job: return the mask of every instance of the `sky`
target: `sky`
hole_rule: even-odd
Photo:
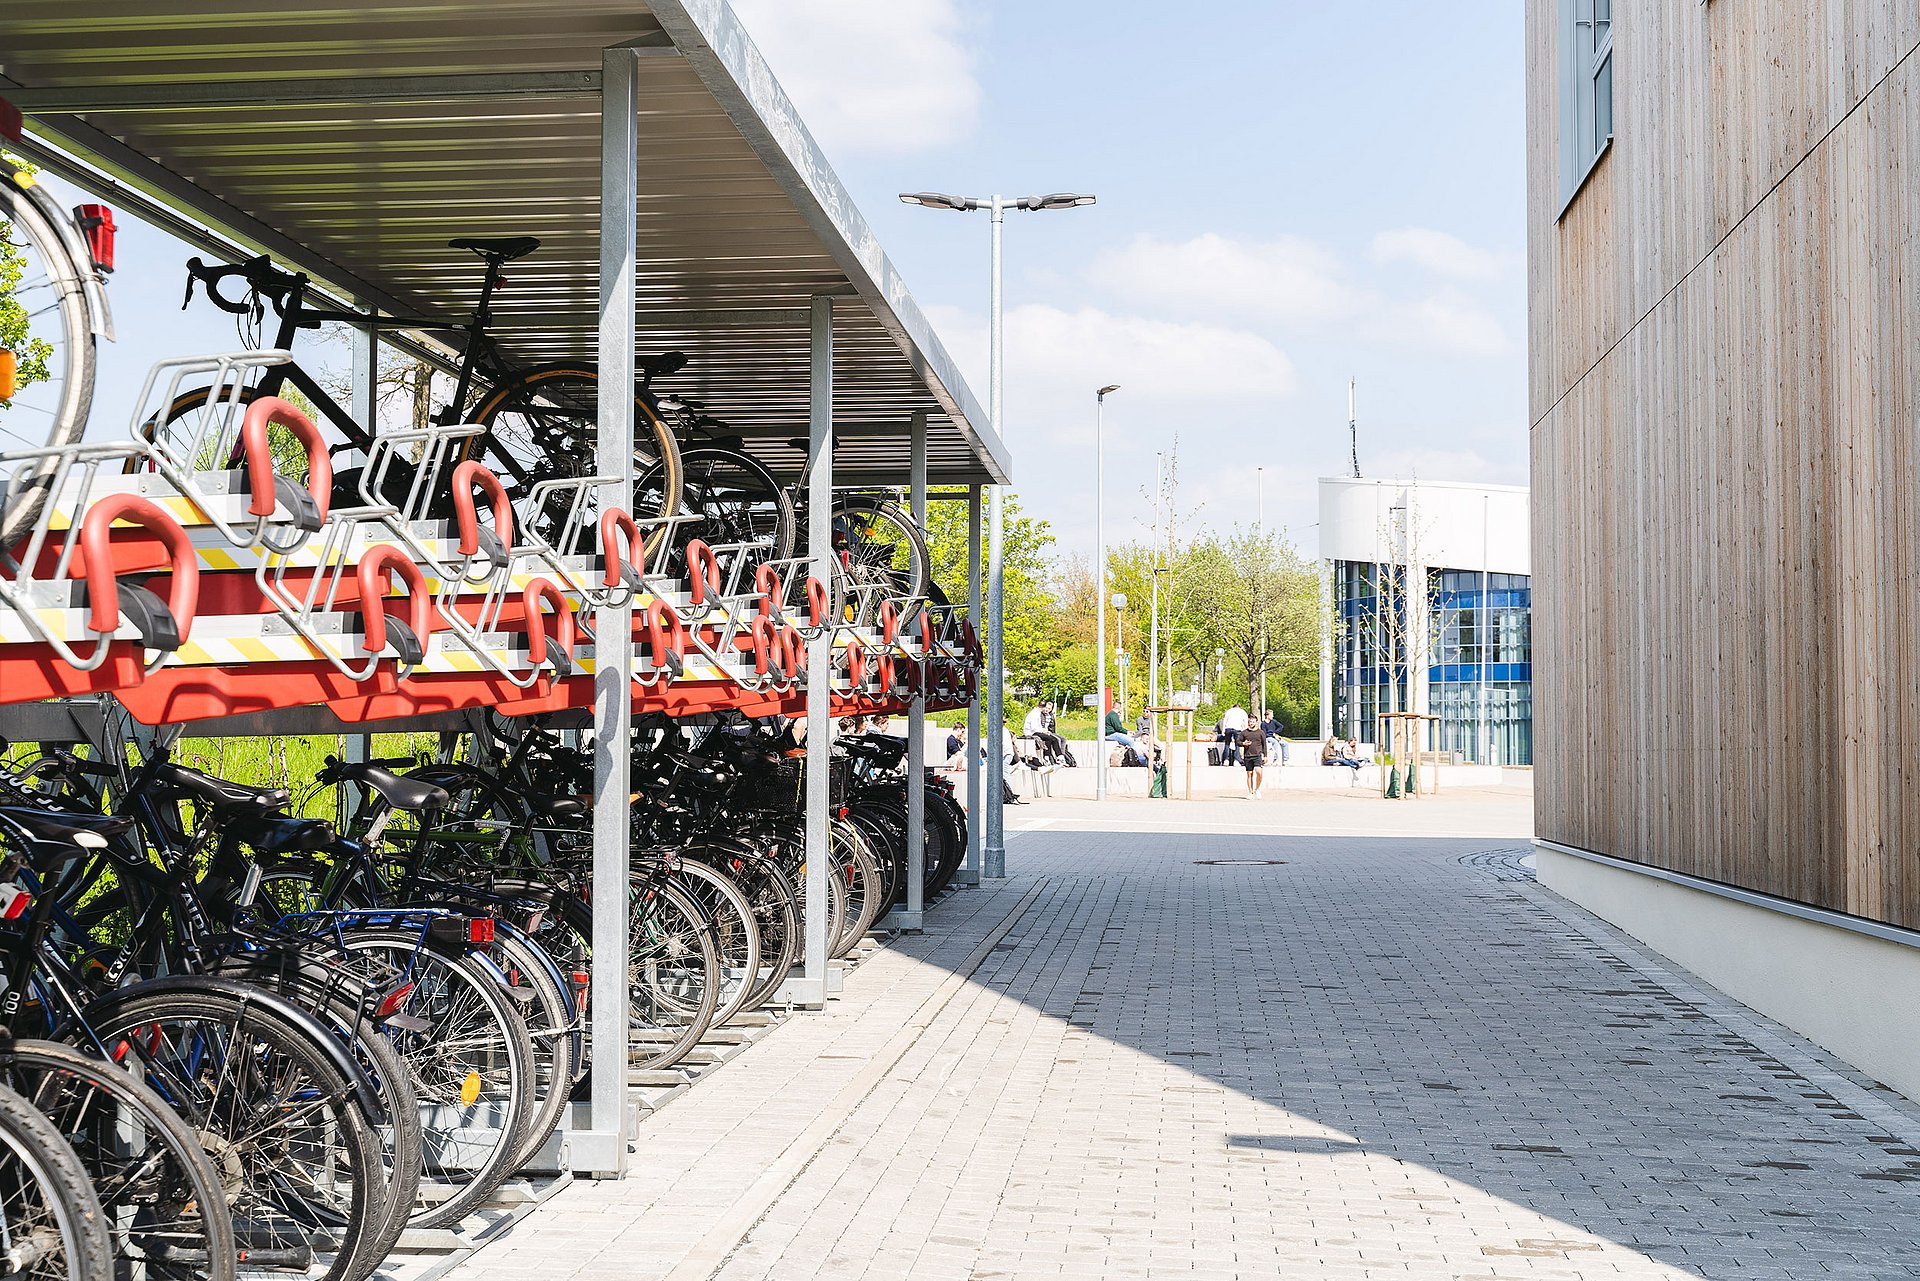
[[[1175,7],[1118,0],[734,0],[735,7],[984,405],[988,402],[987,217],[903,206],[898,192],[931,189],[970,195],[1093,192],[1094,208],[1008,215],[1005,237],[1007,438],[1023,503],[1053,524],[1063,554],[1089,556],[1093,545],[1093,406],[1097,386],[1120,383],[1106,410],[1108,542],[1146,537],[1157,452],[1177,453],[1182,527],[1268,524],[1315,553],[1316,478],[1348,470],[1347,382],[1356,379],[1362,473],[1525,484],[1522,8],[1516,0],[1488,0],[1447,10],[1393,0],[1361,5],[1238,0]],[[126,422],[147,366],[169,354],[234,349],[232,320],[202,304],[179,312],[185,249],[126,219],[115,277],[111,294],[121,338],[104,349],[95,432]]]

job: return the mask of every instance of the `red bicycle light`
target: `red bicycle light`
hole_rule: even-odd
[[[398,1012],[415,989],[415,985],[410,982],[401,985],[390,992],[381,1000],[375,1011],[375,1019],[382,1020],[390,1018]]]
[[[26,914],[32,903],[32,895],[12,884],[0,884],[0,919],[9,921],[18,920]]]
[[[482,945],[490,945],[495,941],[496,923],[491,916],[469,919],[467,933],[468,941],[473,944]]]
[[[102,273],[111,273],[114,269],[114,253],[116,229],[110,207],[103,204],[82,204],[73,209],[75,220],[84,236],[94,267]]]

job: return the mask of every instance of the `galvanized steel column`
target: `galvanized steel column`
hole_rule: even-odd
[[[1005,682],[1003,628],[1004,507],[1005,486],[995,485],[988,490],[989,524],[985,682],[986,794],[983,799],[986,825],[982,872],[984,878],[1005,877],[1003,807],[1005,766],[1001,746],[1005,726],[1003,702]],[[994,431],[1004,440],[1003,397],[1004,374],[1002,288],[1002,237],[1004,202],[996,194],[991,205],[991,414]]]
[[[806,986],[799,1004],[824,1006],[827,980],[828,879],[831,861],[829,803],[832,727],[830,714],[832,631],[824,628],[808,643],[806,763],[805,867],[803,957]],[[808,543],[812,559],[811,572],[824,583],[832,582],[833,434],[833,298],[821,295],[812,300],[810,342],[810,422],[808,486]]]
[[[975,682],[968,706],[968,740],[966,754],[966,773],[968,830],[964,883],[977,885],[980,879],[983,836],[981,737],[981,692],[986,681],[983,673]],[[984,637],[982,612],[982,537],[981,486],[973,485],[968,490],[968,567],[969,619],[973,623],[977,637]]]
[[[905,928],[918,929],[922,924],[925,901],[925,682],[923,678],[913,698],[908,717],[908,817],[906,843],[908,863],[908,876],[905,918],[900,922]],[[920,411],[913,416],[910,441],[910,494],[911,516],[919,529],[927,529],[927,471],[926,412]],[[931,587],[931,564],[928,579]]]
[[[632,602],[617,606],[595,608],[594,761],[591,1017],[593,1047],[590,1089],[591,1133],[574,1136],[571,1153],[575,1171],[616,1178],[626,1170],[631,1111],[628,1099],[629,979],[628,944]],[[603,51],[597,472],[613,479],[600,495],[602,506],[631,507],[635,369],[637,102],[638,52],[617,47]]]

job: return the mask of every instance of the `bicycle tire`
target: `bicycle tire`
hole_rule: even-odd
[[[310,1037],[320,1035],[269,1008],[223,990],[181,991],[176,989],[117,998],[108,1014],[84,1016],[81,1030],[122,1059],[130,1060],[197,1135],[217,1167],[232,1174],[227,1198],[234,1211],[236,1245],[264,1275],[283,1274],[284,1267],[308,1266],[331,1246],[333,1255],[320,1275],[326,1281],[358,1281],[378,1263],[370,1247],[384,1213],[380,1144],[372,1120],[360,1110],[354,1086]],[[231,1082],[237,1095],[242,1074],[269,1085],[268,1102],[224,1102]],[[209,1050],[223,1055],[206,1095]],[[254,1070],[230,1067],[236,1059],[257,1059]],[[331,1189],[313,1176],[329,1171]],[[303,1178],[313,1195],[301,1194]]]
[[[420,1186],[406,1224],[416,1228],[446,1228],[469,1216],[512,1174],[532,1112],[533,1053],[524,1018],[496,976],[468,955],[444,953],[422,943],[417,931],[351,927],[340,934],[340,943],[384,991],[404,980],[415,984],[398,1013],[427,1023],[426,1030],[410,1031],[391,1025],[388,1034],[409,1068],[419,1103],[424,1152]]]
[[[640,1045],[654,1051],[633,1053],[634,1066],[650,1069],[674,1066],[693,1050],[711,1026],[719,992],[719,963],[712,933],[697,902],[662,876],[635,875],[629,902],[629,985],[632,996],[632,1019]]]
[[[8,1086],[32,1103],[66,1138],[99,1194],[116,1262],[152,1281],[235,1281],[236,1247],[221,1177],[195,1135],[157,1093],[127,1072],[58,1042],[17,1040],[0,1052]]]
[[[743,452],[718,446],[704,446],[681,451],[681,512],[700,519],[677,526],[671,538],[678,554],[696,537],[714,548],[761,543],[759,553],[744,553],[748,562],[738,568],[727,562],[732,554],[723,552],[720,566],[723,583],[730,580],[750,585],[753,567],[761,561],[787,559],[792,555],[796,534],[794,505],[787,491],[760,462]],[[652,491],[662,482],[658,467],[635,476],[635,502],[650,509],[660,505]],[[730,507],[715,494],[729,487],[739,490]],[[685,573],[683,557],[675,568]]]
[[[798,958],[800,926],[797,906],[798,895],[787,875],[769,858],[742,859],[740,882],[753,905],[762,941],[761,970],[747,998],[746,1008],[753,1009],[766,1004],[790,974]]]
[[[713,932],[720,965],[720,987],[711,1026],[724,1026],[745,1007],[759,973],[762,942],[751,903],[731,877],[695,857],[682,857],[675,871],[677,886],[694,898],[706,913]]]
[[[25,429],[27,407],[1,401],[0,436],[15,436],[29,447],[63,447],[81,439],[89,417],[97,370],[96,325],[81,266],[75,259],[67,236],[62,234],[64,216],[41,187],[7,161],[0,159],[0,224],[12,224],[10,241],[31,251],[23,265],[23,278],[0,302],[0,311],[17,306],[23,322],[39,312],[17,300],[18,294],[38,291],[37,276],[27,276],[36,255],[45,265],[48,289],[58,297],[49,307],[56,313],[61,331],[57,354],[64,348],[66,366],[57,393],[45,410],[45,425]],[[13,544],[30,530],[49,497],[55,460],[23,463],[11,475],[0,511],[0,546]],[[94,274],[89,262],[84,273]]]
[[[497,959],[517,987],[527,987],[531,999],[526,1001],[529,1041],[534,1055],[534,1103],[523,1140],[511,1163],[515,1170],[526,1167],[558,1127],[576,1077],[574,1021],[569,1000],[534,953],[537,943],[504,933],[496,936]]]
[[[840,934],[830,945],[829,958],[841,959],[848,955],[865,935],[882,908],[878,868],[858,827],[844,820],[832,820],[830,838],[834,852],[834,875],[844,889],[846,906]]]
[[[516,404],[530,405],[541,397],[558,404],[570,388],[569,400],[581,406],[592,404],[597,414],[598,372],[591,364],[563,363],[527,370],[483,393],[468,415],[469,420],[488,429],[484,439],[492,450],[502,449],[494,430],[503,414],[515,412]],[[650,392],[635,387],[636,474],[657,465],[664,471],[657,495],[649,508],[633,508],[632,515],[639,521],[669,516],[681,510],[683,477],[678,442]],[[647,553],[655,551],[670,527],[660,526],[644,538]],[[589,455],[573,459],[576,475],[592,475],[596,468]],[[459,461],[467,459],[479,442],[471,439],[463,443]],[[535,525],[541,514],[529,511],[521,513],[523,520]],[[589,441],[595,432],[579,432],[575,423],[576,434]]]
[[[16,1092],[0,1086],[0,1223],[8,1247],[30,1252],[25,1269],[11,1274],[35,1281],[113,1281],[112,1247],[103,1210],[85,1166],[48,1119]]]
[[[846,565],[848,577],[857,583],[879,583],[891,589],[899,616],[899,627],[903,636],[924,606],[930,583],[930,559],[923,531],[895,502],[878,496],[854,494],[839,499],[831,513],[833,529],[845,539],[845,545],[835,547],[835,560]],[[906,565],[897,565],[902,553],[902,546],[862,537],[856,540],[845,533],[862,514],[868,522],[887,525],[903,539]],[[873,563],[850,564],[866,547],[864,559]],[[883,567],[877,560],[884,554],[890,563]]]

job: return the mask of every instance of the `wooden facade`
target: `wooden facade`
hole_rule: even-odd
[[[1531,446],[1534,501],[1537,834],[1548,840],[1894,924],[1920,928],[1920,0],[1614,0],[1614,142],[1563,213],[1558,178],[1558,0],[1527,3]]]

